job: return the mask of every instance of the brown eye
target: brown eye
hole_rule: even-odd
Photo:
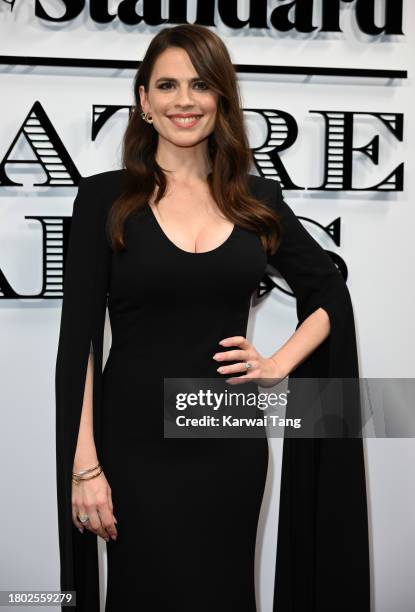
[[[194,84],[197,86],[201,86],[202,91],[203,90],[207,90],[208,89],[208,85],[203,81],[199,81]]]
[[[170,89],[170,86],[173,84],[170,82],[164,82],[160,84],[159,84],[157,88],[164,90]],[[168,87],[165,87],[166,86]]]

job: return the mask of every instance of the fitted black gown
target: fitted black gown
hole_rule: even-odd
[[[255,612],[254,567],[256,532],[268,467],[268,443],[265,438],[173,439],[163,438],[163,377],[221,377],[212,354],[225,349],[217,343],[224,337],[246,334],[251,298],[269,263],[285,277],[296,297],[299,324],[320,305],[326,309],[331,319],[331,336],[291,375],[296,376],[358,376],[352,305],[346,285],[329,257],[305,230],[282,198],[278,182],[249,175],[251,191],[280,213],[284,232],[278,254],[267,258],[257,235],[236,225],[228,238],[219,247],[204,253],[189,253],[176,246],[163,232],[150,207],[128,219],[125,228],[126,251],[111,253],[104,225],[111,204],[124,186],[125,172],[119,169],[82,179],[75,202],[66,261],[61,324],[56,369],[56,433],[61,590],[77,589],[77,611],[94,612],[99,609],[97,537],[85,530],[82,536],[72,524],[70,478],[78,431],[89,346],[94,350],[94,434],[98,455],[112,490],[119,539],[107,542],[108,578],[105,612],[134,609],[173,612]],[[369,611],[369,573],[366,500],[362,440],[284,440],[274,611]],[[110,316],[112,342],[109,357],[102,372],[103,331],[106,305]]]

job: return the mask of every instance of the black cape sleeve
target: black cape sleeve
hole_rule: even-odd
[[[370,589],[368,523],[363,442],[360,437],[342,438],[290,438],[284,437],[273,612],[304,612],[349,611],[370,612]],[[287,282],[295,296],[298,321],[296,328],[312,313],[320,307],[324,308],[330,318],[330,335],[311,355],[292,371],[289,378],[353,378],[358,381],[359,371],[353,310],[350,295],[344,279],[330,257],[307,231],[284,200],[279,181],[255,177],[256,195],[260,196],[279,214],[282,227],[281,241],[277,253],[268,256],[268,262]],[[350,408],[356,413],[356,428],[360,413],[359,397],[351,393],[357,403]]]
[[[57,501],[60,557],[60,590],[75,590],[77,601],[75,610],[85,612],[99,612],[99,581],[97,543],[97,536],[86,529],[82,535],[72,522],[71,477],[79,428],[88,358],[91,346],[94,354],[93,397],[93,416],[95,445],[100,459],[100,408],[101,399],[103,335],[112,250],[107,239],[105,223],[115,176],[113,171],[81,179],[74,203],[65,263],[60,329],[55,372]]]

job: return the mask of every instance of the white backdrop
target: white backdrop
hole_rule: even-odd
[[[341,217],[341,243],[339,248],[320,230],[306,221],[305,225],[324,247],[336,252],[346,261],[349,273],[348,283],[355,310],[362,377],[414,378],[413,268],[414,184],[414,125],[415,3],[405,2],[402,36],[367,36],[356,27],[353,2],[342,7],[340,16],[343,32],[307,34],[254,29],[234,30],[223,25],[216,10],[216,31],[224,38],[235,64],[251,64],[342,67],[408,70],[409,79],[241,74],[240,83],[251,147],[262,147],[267,136],[265,121],[254,109],[290,112],[300,130],[296,142],[280,156],[293,182],[302,187],[318,187],[323,181],[325,124],[322,116],[310,110],[404,114],[404,142],[399,142],[374,116],[362,115],[355,120],[354,147],[363,146],[379,133],[379,165],[356,152],[353,159],[354,185],[373,186],[404,161],[404,190],[386,192],[285,190],[286,199],[298,215],[308,217],[324,226]],[[38,297],[7,299],[0,285],[1,461],[1,506],[0,589],[58,589],[59,573],[55,482],[54,371],[62,300]],[[5,63],[0,67],[0,164],[4,163],[7,176],[22,186],[0,186],[0,271],[19,296],[38,294],[42,280],[42,236],[40,223],[25,216],[70,215],[76,187],[35,187],[46,179],[39,163],[16,164],[16,160],[37,160],[24,135],[9,149],[34,103],[38,100],[82,176],[120,167],[120,142],[127,118],[127,109],[119,110],[92,141],[92,105],[131,105],[133,70],[82,68],[12,66]],[[378,440],[365,440],[372,563],[373,610],[377,612],[411,612],[415,598],[415,585],[409,569],[415,566],[414,476],[415,450],[412,439]],[[124,25],[118,20],[101,26],[90,19],[87,8],[75,21],[48,24],[34,15],[34,1],[16,1],[13,9],[0,0],[0,54],[21,56],[140,60],[158,27]],[[273,453],[258,535],[257,581],[261,612],[271,612],[279,487],[281,441],[272,440]],[[271,354],[293,332],[296,322],[294,300],[274,291],[250,314],[249,337],[262,354]],[[64,13],[64,2],[46,0],[41,3],[52,16]],[[320,24],[321,1],[314,2],[314,24]],[[248,2],[239,2],[239,18],[248,18]],[[385,0],[376,3],[377,19],[381,25]],[[195,21],[195,2],[188,2],[188,21]],[[109,2],[109,10],[115,14],[118,2]],[[162,3],[164,17],[168,16],[168,2]],[[269,10],[285,1],[269,2]]]

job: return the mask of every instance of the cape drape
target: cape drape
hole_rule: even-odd
[[[80,612],[99,612],[99,573],[97,543],[97,536],[85,529],[82,535],[72,522],[72,484],[71,477],[81,414],[86,373],[91,342],[94,357],[93,396],[93,413],[94,437],[98,458],[100,458],[100,411],[102,384],[103,337],[110,274],[111,250],[107,237],[105,224],[108,211],[119,190],[119,172],[110,172],[81,179],[73,206],[71,225],[65,262],[60,330],[55,373],[56,399],[56,449],[57,489],[61,590],[75,590],[77,604],[74,609]]]
[[[330,335],[305,361],[290,373],[289,379],[318,378],[352,379],[350,385],[343,379],[343,387],[333,398],[339,402],[343,400],[348,413],[345,417],[351,437],[339,438],[285,438],[283,444],[280,503],[273,612],[351,612],[370,612],[370,575],[368,521],[363,440],[353,434],[360,435],[360,402],[358,388],[359,370],[353,309],[350,295],[344,279],[330,257],[307,231],[284,200],[279,182],[267,180],[268,185],[260,184],[256,195],[264,197],[280,217],[282,229],[281,243],[277,252],[268,258],[268,262],[287,282],[295,295],[298,321],[296,328],[313,312],[322,306],[330,318]]]
[[[273,612],[344,612],[369,612],[369,565],[367,511],[362,439],[284,439],[274,603]],[[56,461],[61,590],[75,590],[77,599],[76,612],[99,612],[99,583],[97,537],[86,529],[81,535],[72,521],[72,488],[71,475],[79,428],[88,358],[91,342],[94,356],[93,405],[94,437],[99,459],[100,454],[103,336],[111,267],[111,251],[105,225],[109,208],[123,186],[124,170],[107,172],[81,179],[74,203],[65,264],[62,309],[55,375],[56,411]],[[330,318],[331,332],[326,341],[292,373],[290,377],[358,377],[358,366],[353,311],[347,287],[332,260],[305,229],[285,202],[278,182],[250,175],[250,185],[253,195],[265,198],[280,215],[284,232],[278,253],[269,258],[269,263],[279,271],[293,290],[297,301],[298,325],[319,306],[325,308]]]

